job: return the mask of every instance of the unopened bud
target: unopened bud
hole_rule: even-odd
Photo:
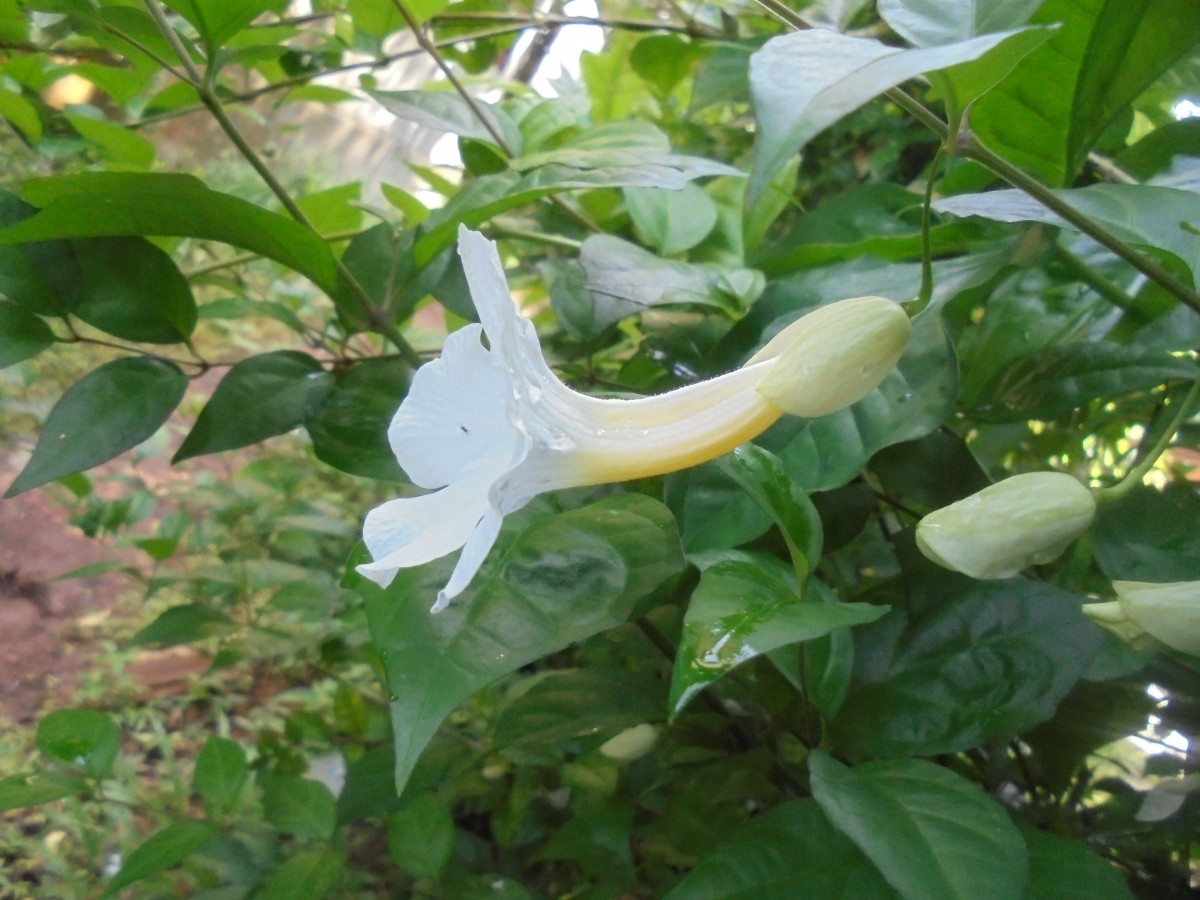
[[[869,296],[845,300],[822,307],[802,317],[778,335],[752,359],[751,363],[775,357],[776,362],[756,389],[765,399],[789,414],[810,418],[826,415],[856,403],[878,386],[897,364],[907,345],[911,331],[908,316],[898,304],[885,298]]]
[[[1102,603],[1085,604],[1081,609],[1095,622],[1135,647],[1144,647],[1152,643],[1149,637],[1179,652],[1200,656],[1200,582],[1147,583],[1143,582],[1115,581],[1113,585],[1118,600]]]
[[[1008,578],[1029,566],[1052,561],[1089,527],[1095,513],[1095,501],[1090,491],[1072,477],[1061,473],[1041,472],[1013,476],[924,517],[918,525],[916,537],[918,547],[925,556],[935,563],[978,579]]]
[[[600,746],[599,752],[606,757],[621,762],[631,762],[643,756],[653,748],[658,738],[658,730],[653,724],[643,723],[620,732]]]

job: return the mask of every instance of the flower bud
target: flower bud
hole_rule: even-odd
[[[907,345],[911,331],[908,316],[898,304],[885,298],[869,296],[845,300],[822,307],[802,317],[782,332],[752,359],[752,363],[777,354],[775,363],[756,389],[764,398],[787,413],[812,418],[832,413],[856,403],[881,383],[896,365]]]
[[[600,746],[599,752],[606,757],[621,762],[631,762],[643,756],[653,748],[658,738],[658,730],[653,724],[643,723],[620,732]]]
[[[1140,648],[1149,645],[1152,638],[1173,649],[1200,657],[1200,582],[1149,583],[1143,582],[1115,581],[1113,585],[1118,600],[1102,603],[1085,604],[1081,609],[1094,621],[1128,643]]]
[[[973,495],[927,515],[918,525],[916,536],[918,548],[930,560],[944,567],[979,579],[1008,578],[1029,566],[1052,561],[1091,524],[1095,511],[1095,500],[1087,488],[1068,475],[1052,472],[1040,472],[1014,476],[992,485]]]

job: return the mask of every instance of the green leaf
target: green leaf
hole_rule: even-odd
[[[376,38],[383,38],[405,27],[406,23],[393,2],[378,2],[378,0],[349,0],[346,8],[356,28],[366,34]],[[445,9],[449,5],[449,0],[413,0],[406,4],[417,21],[423,23]]]
[[[697,61],[705,55],[705,48],[703,44],[687,41],[678,35],[665,34],[644,36],[633,48],[629,56],[629,64],[639,76],[652,85],[660,98],[666,99],[689,74]]]
[[[1028,876],[1028,856],[1025,844],[1004,808],[975,784],[949,770],[923,760],[885,760],[848,768],[819,748],[808,756],[814,796],[832,823],[858,846],[897,891],[910,900],[966,900],[984,895],[995,900],[1022,900]]]
[[[156,152],[153,143],[125,126],[99,118],[69,113],[64,117],[79,135],[98,148],[103,157],[114,163],[123,164],[140,169],[148,169],[154,164]]]
[[[158,173],[92,173],[32,180],[23,184],[22,199],[45,208],[21,224],[0,232],[0,245],[61,238],[142,235],[191,237],[224,242],[272,259],[302,274],[336,300],[342,295],[335,259],[326,242],[312,230],[290,219],[232,196],[211,190],[201,180],[185,175]]]
[[[939,593],[927,612],[896,609],[876,623],[855,631],[855,675],[851,690],[831,728],[836,746],[858,757],[949,754],[1017,733],[1050,718],[1090,663],[1103,638],[1080,611],[1081,598],[1044,583],[1017,578],[982,583],[952,576],[929,565],[908,575],[914,594],[936,588]]]
[[[1044,0],[1008,0],[1002,3],[991,0],[878,0],[877,7],[879,14],[895,32],[914,45],[920,47],[943,45],[985,34],[1014,29],[1025,24]]]
[[[704,571],[690,601],[684,618],[682,635],[676,654],[668,706],[673,719],[699,691],[746,661],[778,647],[822,637],[840,628],[876,621],[887,612],[887,607],[861,603],[835,604],[801,601],[784,565],[772,557],[761,556],[754,562],[738,560],[719,562]]]
[[[222,612],[201,604],[185,604],[167,608],[155,620],[138,631],[130,640],[130,644],[136,646],[152,644],[171,646],[190,643],[227,634],[238,629],[236,623]]]
[[[211,840],[219,836],[220,831],[205,822],[181,821],[167,826],[153,835],[129,854],[121,868],[109,883],[103,895],[107,897],[115,894],[122,888],[148,877],[165,871],[181,863]]]
[[[1094,543],[1097,563],[1109,579],[1153,582],[1200,581],[1200,530],[1194,526],[1200,519],[1200,500],[1190,488],[1180,485],[1169,487],[1162,492],[1149,488],[1134,490],[1116,502],[1101,504],[1090,533]]]
[[[437,879],[449,864],[456,841],[455,825],[451,811],[444,800],[431,793],[423,793],[399,811],[391,814],[387,820],[387,837],[390,859],[415,878]]]
[[[675,515],[685,550],[692,553],[737,547],[761,537],[771,526],[771,518],[756,501],[714,461],[668,475],[665,488],[665,501]]]
[[[823,29],[810,29],[773,38],[750,58],[750,79],[758,123],[754,164],[747,192],[747,202],[753,204],[774,173],[816,134],[878,95],[918,75],[977,59],[1013,37],[1014,32],[979,37],[949,45],[913,50],[901,50],[870,39],[856,38]]]
[[[169,255],[148,241],[139,238],[113,237],[72,241],[81,281],[79,298],[71,310],[72,314],[98,329],[125,340],[146,343],[177,343],[187,339],[193,332],[197,319],[197,307],[188,283]]]
[[[401,571],[386,591],[353,573],[347,584],[365,597],[372,636],[383,657],[390,693],[396,745],[396,785],[402,790],[420,754],[447,714],[478,689],[530,662],[625,621],[637,604],[684,567],[673,519],[665,507],[644,495],[618,495],[540,522],[517,535],[503,535],[471,587],[444,612],[432,616],[427,609],[448,576],[449,560]]]
[[[304,213],[312,227],[320,234],[327,234],[352,231],[362,227],[364,211],[354,203],[361,199],[362,186],[361,182],[351,182],[307,194],[296,199],[296,204]]]
[[[279,12],[287,4],[282,0],[164,0],[165,4],[188,20],[209,46],[213,50],[224,45],[228,40],[247,26],[261,14],[267,11]]]
[[[1119,869],[1098,855],[1081,842],[1043,831],[1029,829],[1024,832],[1030,859],[1030,888],[1024,900],[1130,900],[1134,897]]]
[[[1122,240],[1172,254],[1191,270],[1194,283],[1200,284],[1200,233],[1186,229],[1184,225],[1200,226],[1200,212],[1194,191],[1148,185],[1100,184],[1079,189],[1054,191],[1057,197]],[[959,216],[980,216],[1003,222],[1039,222],[1066,228],[1074,227],[1022,192],[1012,189],[944,198],[933,203],[933,209]]]
[[[41,318],[21,307],[9,302],[0,302],[0,368],[6,367],[34,356],[55,342],[54,333]]]
[[[280,303],[265,301],[257,301],[242,297],[228,297],[205,303],[198,308],[198,319],[233,319],[255,317],[270,318],[283,324],[296,333],[304,333],[304,323],[292,310]]]
[[[43,717],[37,726],[37,745],[42,754],[49,758],[68,765],[93,778],[104,778],[110,774],[119,749],[120,729],[110,715],[93,710],[71,708],[56,710]]]
[[[661,719],[665,698],[664,686],[656,678],[609,668],[590,667],[582,669],[548,671],[532,676],[516,689],[520,692],[501,710],[495,725],[492,745],[498,749],[522,748],[542,759],[570,748],[578,754],[593,749],[627,728]]]
[[[22,307],[40,315],[64,315],[77,292],[79,278],[72,245],[64,241],[54,241],[17,247],[0,245],[0,293]],[[16,195],[0,189],[0,226],[7,227],[17,224],[37,213],[36,208],[20,200]]]
[[[27,775],[15,775],[0,780],[0,812],[39,805],[69,796],[84,794],[90,789],[88,783],[80,778],[55,772],[40,772]]]
[[[769,810],[736,829],[717,849],[700,861],[664,900],[825,900],[863,898],[892,900],[898,896],[867,857],[844,835],[835,829],[814,799],[788,801]]]
[[[790,477],[777,457],[752,443],[738,448],[718,462],[720,469],[743,489],[780,529],[792,557],[800,589],[804,590],[806,580],[815,567],[822,553],[823,534],[819,514],[806,493]]]
[[[406,480],[388,443],[387,432],[391,420],[407,392],[412,376],[411,368],[401,359],[366,359],[336,373],[334,385],[320,408],[308,416],[304,424],[312,440],[317,458],[339,470],[369,478],[396,481]]]
[[[481,141],[513,155],[521,155],[522,141],[520,130],[508,115],[497,106],[475,99],[473,106],[457,93],[449,91],[424,91],[366,91],[370,96],[398,118],[431,129]],[[502,139],[504,146],[500,145],[493,132]]]
[[[197,758],[192,783],[193,788],[201,797],[209,813],[221,813],[231,808],[239,797],[248,775],[248,768],[245,751],[237,742],[214,735],[208,739]]]
[[[98,367],[71,386],[52,409],[29,462],[4,495],[10,497],[69,474],[96,466],[137,445],[154,433],[177,406],[186,389],[188,380],[176,365],[151,357],[137,357],[116,360]]]
[[[1200,21],[1190,0],[1046,0],[1031,19],[1034,24],[1062,24],[1047,43],[1033,51],[1016,71],[973,105],[969,121],[974,132],[993,151],[1037,175],[1053,187],[1071,184],[1096,140],[1118,115],[1195,43],[1200,34]]]
[[[296,351],[275,351],[245,359],[233,366],[219,384],[173,459],[177,462],[199,455],[243,447],[292,430],[318,409],[333,387],[334,377],[310,356]]]
[[[30,144],[35,144],[41,140],[43,129],[42,122],[36,106],[20,94],[9,90],[0,89],[0,117],[6,120],[18,130]]]
[[[630,32],[618,31],[606,40],[604,49],[601,53],[584,52],[579,58],[579,69],[591,103],[591,115],[594,122],[604,124],[631,119],[640,98],[646,95],[644,86],[640,77],[629,63],[630,56],[638,37]]]
[[[336,826],[336,801],[328,787],[320,782],[301,777],[273,774],[263,779],[263,813],[268,823],[283,832],[301,837],[323,840],[331,838]]]
[[[716,204],[706,192],[693,184],[687,184],[682,191],[670,191],[659,188],[626,188],[624,193],[628,211],[639,234],[665,256],[673,256],[693,248],[707,237],[717,223],[718,213]]]
[[[302,896],[306,900],[319,900],[330,895],[339,884],[345,865],[345,854],[337,849],[325,848],[302,851],[284,861],[271,875],[254,896],[260,900],[293,900]]]

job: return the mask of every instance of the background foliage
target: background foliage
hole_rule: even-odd
[[[7,491],[54,490],[83,529],[137,549],[138,614],[112,631],[114,667],[135,647],[196,645],[212,663],[182,696],[145,701],[118,678],[97,684],[11,739],[0,767],[0,892],[13,896],[322,897],[1186,897],[1196,872],[1197,659],[1121,645],[1080,614],[1085,599],[1112,598],[1111,580],[1200,581],[1195,422],[1185,422],[1146,480],[1122,481],[1177,416],[1198,370],[1200,248],[1200,21],[1190,0],[889,0],[804,4],[600,4],[605,42],[544,98],[529,85],[576,9],[486,0],[350,0],[298,13],[281,0],[0,0],[0,147],[7,162],[0,202],[0,361],[6,369],[1,427],[28,459]],[[547,495],[510,519],[474,587],[440,618],[426,613],[448,561],[404,571],[385,591],[352,574],[360,516],[381,499],[408,491],[383,434],[418,365],[474,313],[451,242],[463,222],[500,241],[513,286],[561,378],[587,392],[654,393],[735,368],[785,323],[821,303],[872,293],[913,304],[913,341],[894,374],[855,407],[815,420],[787,419],[733,455],[662,479]],[[1011,473],[1053,469],[1119,492],[1066,557],[1010,579],[982,583],[939,569],[914,551],[918,518]],[[279,149],[292,112],[357,99],[457,141],[460,169],[411,164],[407,182],[363,183],[331,161],[295,160]],[[186,481],[124,480],[115,496],[92,469],[134,448],[143,460],[172,454]],[[389,66],[417,57],[444,73],[413,90],[379,85]],[[197,143],[229,150],[179,156],[171,128],[199,121]],[[68,104],[54,99],[71,78],[87,90]],[[204,462],[235,451],[233,477]]]

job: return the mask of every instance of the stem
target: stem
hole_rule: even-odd
[[[1123,241],[1059,198],[1054,191],[986,147],[969,130],[954,136],[958,147],[952,148],[963,156],[981,164],[1014,187],[1028,194],[1078,230],[1090,237],[1157,283],[1187,306],[1200,313],[1200,293],[1184,283],[1155,261]],[[901,89],[894,88],[885,92],[885,96],[928,127],[944,142],[949,138],[948,124],[916,99]],[[787,24],[799,30],[806,30],[809,26],[793,11],[777,0],[754,0],[760,5]]]
[[[1120,482],[1113,486],[1094,490],[1095,498],[1101,502],[1110,502],[1118,500],[1141,484],[1144,478],[1169,446],[1176,433],[1186,422],[1193,406],[1200,398],[1200,378],[1197,378],[1180,404],[1179,408],[1159,438],[1149,451],[1126,475]]]
[[[498,223],[492,223],[490,229],[496,236],[546,245],[574,252],[578,252],[582,246],[582,242],[564,236],[532,231],[503,225]]]
[[[921,281],[918,294],[908,309],[910,318],[916,316],[929,305],[933,292],[932,254],[930,233],[931,225],[931,207],[934,184],[945,148],[940,145],[931,163],[925,191],[922,212],[922,242]]]
[[[1068,250],[1056,243],[1054,249],[1056,259],[1062,264],[1069,274],[1077,280],[1086,284],[1115,306],[1126,311],[1134,305],[1134,299],[1122,290],[1115,284]]]
[[[187,80],[197,91],[202,102],[240,153],[255,170],[293,219],[315,232],[311,223],[287,190],[244,137],[229,117],[215,89],[216,70],[210,59],[203,76],[192,62],[181,42],[170,25],[157,0],[144,0],[145,5],[166,39],[175,51],[187,73]],[[334,258],[340,278],[349,288],[361,307],[360,312],[370,321],[372,328],[392,342],[414,369],[421,364],[420,357],[392,322],[382,320],[370,297],[338,256]]]

